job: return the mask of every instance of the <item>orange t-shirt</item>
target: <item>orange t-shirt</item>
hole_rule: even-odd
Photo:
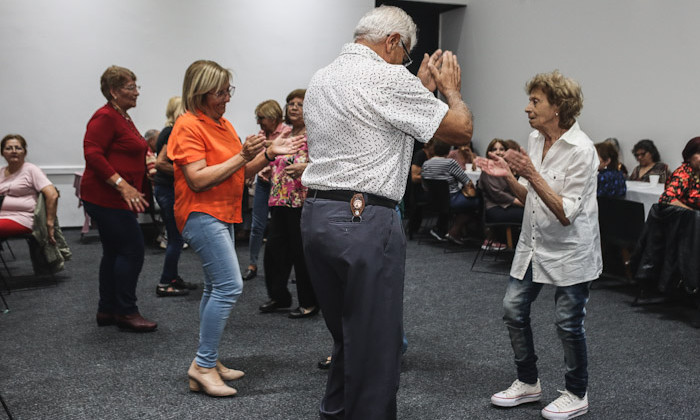
[[[244,166],[223,182],[207,191],[195,192],[189,188],[180,167],[204,159],[208,167],[224,162],[241,151],[242,144],[234,128],[228,120],[221,118],[218,125],[212,119],[204,115],[188,112],[178,118],[174,126],[167,145],[167,155],[173,162],[175,199],[174,212],[178,229],[182,231],[190,213],[201,212],[227,223],[238,223],[242,221],[241,208],[245,171]]]

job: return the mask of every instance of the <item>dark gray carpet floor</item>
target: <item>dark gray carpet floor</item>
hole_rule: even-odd
[[[155,247],[147,247],[145,264],[138,287],[139,305],[143,315],[159,322],[158,332],[147,334],[122,333],[115,327],[97,327],[94,320],[97,297],[97,272],[101,252],[99,242],[80,243],[78,230],[66,231],[74,256],[54,284],[45,279],[37,282],[23,275],[30,273],[25,242],[11,242],[18,260],[7,262],[16,276],[11,285],[33,285],[5,296],[11,311],[0,315],[0,392],[16,419],[315,419],[327,373],[316,368],[316,362],[329,352],[331,341],[321,316],[299,320],[288,319],[285,314],[260,314],[256,307],[267,299],[262,276],[245,283],[243,295],[232,311],[219,351],[224,364],[246,371],[246,377],[234,384],[240,393],[232,399],[216,399],[188,392],[186,371],[197,349],[199,291],[181,298],[157,298],[154,291],[165,252]],[[563,386],[563,356],[553,323],[553,290],[546,286],[533,309],[534,331],[544,392],[544,401],[505,410],[490,406],[489,395],[510,385],[515,376],[509,340],[501,319],[501,300],[507,279],[506,275],[469,272],[474,252],[446,253],[437,244],[409,241],[405,293],[405,328],[410,347],[404,358],[398,401],[399,419],[534,419]],[[592,291],[586,324],[589,338],[590,412],[584,419],[696,419],[700,414],[700,330],[690,325],[695,312],[679,303],[640,308],[631,306],[635,291],[632,287],[598,287]],[[181,276],[190,281],[201,280],[201,266],[192,251],[183,252],[180,267]],[[480,261],[476,268],[508,270],[503,264]],[[243,265],[247,262],[247,244],[238,244],[238,256]]]

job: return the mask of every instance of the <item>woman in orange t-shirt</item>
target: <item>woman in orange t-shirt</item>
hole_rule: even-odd
[[[263,136],[256,135],[247,137],[243,145],[232,125],[223,116],[234,89],[230,84],[232,77],[231,72],[212,61],[200,60],[191,64],[185,74],[182,98],[187,112],[176,121],[168,143],[167,155],[174,163],[175,193],[176,197],[174,209],[176,222],[184,238],[202,261],[204,272],[204,285],[200,310],[200,334],[198,352],[188,371],[190,391],[202,391],[211,396],[231,396],[236,394],[236,390],[224,384],[223,380],[234,380],[243,376],[243,372],[226,368],[218,361],[218,348],[221,336],[233,305],[242,291],[242,280],[235,250],[233,224],[241,222],[241,204],[244,179],[254,175],[277,155],[295,153],[304,138],[278,138],[271,142],[266,142]],[[267,143],[267,148],[264,152],[262,147]]]

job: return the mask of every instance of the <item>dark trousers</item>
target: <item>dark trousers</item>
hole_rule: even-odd
[[[108,208],[83,201],[84,206],[90,217],[97,222],[99,234],[103,250],[103,254],[99,270],[99,288],[100,298],[97,311],[108,313],[125,315],[139,312],[136,303],[136,287],[139,275],[143,265],[145,248],[143,235],[137,220],[136,214],[128,210]]]
[[[505,208],[499,206],[495,206],[486,210],[486,221],[494,223],[522,223],[524,211],[523,207],[512,205],[512,206]]]
[[[308,197],[303,207],[301,226],[304,249],[312,283],[327,325],[333,339],[332,359],[325,394],[320,407],[320,418],[325,419],[396,419],[396,395],[399,384],[406,241],[398,212],[382,206],[366,206],[360,221],[353,222],[349,203]]]
[[[299,306],[306,308],[315,307],[317,303],[304,256],[300,227],[300,223],[302,208],[297,208],[274,206],[270,208],[271,217],[268,228],[268,236],[264,258],[265,280],[269,298],[279,302],[291,302],[291,295],[287,288],[287,284],[292,266],[295,271]]]
[[[162,273],[160,280],[160,284],[168,284],[176,280],[178,276],[178,264],[184,241],[177,227],[174,214],[174,207],[175,197],[174,188],[170,186],[154,185],[154,195],[159,205],[167,233],[168,239]]]

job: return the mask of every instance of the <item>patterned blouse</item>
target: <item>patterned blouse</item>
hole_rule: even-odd
[[[666,184],[666,188],[659,201],[660,203],[669,204],[674,200],[677,200],[693,209],[700,210],[700,177],[696,174],[688,163],[683,163],[679,168],[674,171]]]
[[[644,174],[645,175],[640,176],[640,167],[639,165],[635,167],[629,177],[629,180],[634,181],[638,181],[649,182],[649,175],[659,175],[659,183],[664,184],[670,173],[668,165],[662,162],[656,162],[652,168]]]
[[[272,168],[272,173],[270,177],[271,188],[268,206],[280,206],[296,208],[302,207],[304,201],[307,193],[307,187],[303,186],[300,178],[295,179],[286,174],[284,170],[289,165],[296,163],[305,163],[309,162],[308,155],[308,149],[305,136],[303,145],[297,153],[292,155],[280,155],[269,164]]]
[[[619,170],[605,169],[598,172],[597,195],[599,197],[603,196],[605,197],[622,196],[626,194],[626,185],[623,173]]]

